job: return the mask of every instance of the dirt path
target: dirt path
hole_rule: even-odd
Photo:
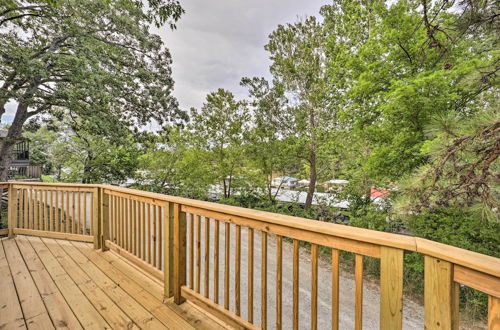
[[[329,258],[320,258],[318,270],[318,329],[331,329],[331,268]],[[311,268],[309,251],[301,247],[299,266],[299,311],[300,329],[310,329],[310,288]],[[292,256],[293,248],[291,243],[283,241],[283,329],[292,328],[292,294],[293,290],[292,277],[293,260]],[[354,329],[354,281],[351,275],[343,270],[340,280],[340,329]],[[268,326],[273,329],[276,321],[275,311],[276,299],[276,246],[275,237],[268,236],[268,265],[267,282]],[[363,329],[379,329],[379,291],[377,286],[365,280],[363,292]],[[261,314],[261,235],[259,231],[254,233],[254,323],[260,326]],[[242,227],[241,234],[241,312],[243,318],[247,319],[247,229]],[[423,307],[408,299],[404,299],[403,329],[423,329]],[[230,310],[234,311],[235,303],[234,296],[235,256],[235,226],[231,225],[230,236],[230,243]],[[220,226],[219,264],[219,302],[223,302],[224,282],[224,226],[222,222]],[[212,220],[210,228],[210,264],[209,268],[210,288],[210,298],[213,299],[213,259],[214,225]],[[202,218],[201,241],[201,292],[204,293],[204,221]]]

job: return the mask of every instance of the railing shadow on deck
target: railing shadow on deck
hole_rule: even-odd
[[[268,328],[268,316],[272,311],[276,329],[282,329],[283,277],[283,239],[291,240],[293,245],[293,290],[288,294],[293,298],[292,328],[298,329],[300,315],[309,314],[311,329],[317,329],[318,293],[318,246],[324,246],[331,249],[331,324],[333,329],[339,328],[339,251],[347,251],[355,254],[355,297],[354,320],[355,329],[361,329],[363,317],[363,261],[366,256],[380,259],[380,329],[403,329],[403,264],[404,250],[424,254],[424,316],[426,329],[459,329],[459,286],[462,284],[488,294],[488,329],[500,329],[500,259],[419,238],[387,233],[207,202],[105,185],[8,182],[0,184],[0,190],[8,189],[8,229],[0,230],[0,234],[7,234],[11,237],[20,234],[93,242],[95,249],[113,250],[164,283],[165,298],[172,297],[178,305],[187,299],[231,325],[246,328]],[[299,310],[299,245],[300,241],[310,243],[311,270],[310,311]],[[276,236],[274,306],[268,305],[267,275],[269,234]],[[255,277],[254,246],[256,231],[260,233],[260,279]],[[241,260],[242,228],[246,228],[246,274],[242,274]],[[256,279],[261,289],[260,301],[254,301],[254,283]],[[201,241],[204,245],[203,266],[203,293],[201,284]],[[223,261],[220,252],[221,224],[224,228]],[[260,324],[255,324],[254,310],[260,303]],[[230,225],[235,227],[234,248],[232,252]],[[234,261],[233,286],[230,288],[230,265]],[[247,290],[242,300],[242,279]],[[245,309],[246,318],[242,318],[242,304]]]

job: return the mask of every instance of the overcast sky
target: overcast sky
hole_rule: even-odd
[[[173,75],[175,82],[174,94],[178,99],[181,107],[186,110],[192,107],[202,107],[206,94],[219,88],[224,88],[232,91],[239,98],[246,96],[246,90],[240,87],[239,83],[242,77],[270,76],[268,68],[270,63],[268,54],[264,49],[269,34],[280,24],[291,23],[306,16],[317,15],[322,5],[329,2],[328,0],[217,0],[213,1],[201,0],[186,0],[181,2],[186,12],[177,24],[177,30],[172,31],[166,27],[155,31],[162,36],[173,57]],[[12,102],[6,105],[7,111],[1,120],[11,121],[15,112],[16,103]]]
[[[242,77],[264,76],[269,77],[269,57],[264,48],[270,34],[278,25],[296,21],[298,17],[317,15],[321,6],[330,1],[324,0],[218,0],[214,1],[200,0],[187,0],[181,2],[186,11],[177,25],[177,30],[171,31],[164,27],[159,33],[172,53],[173,61],[173,77],[175,81],[174,93],[183,109],[202,106],[206,94],[219,88],[229,89],[240,98],[246,95],[246,90],[240,87],[239,83]]]

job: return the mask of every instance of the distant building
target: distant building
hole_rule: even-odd
[[[370,196],[372,199],[383,198],[389,197],[389,190],[386,189],[372,188],[370,190]]]
[[[348,180],[338,179],[333,179],[325,182],[327,191],[334,192],[340,192],[345,188],[343,187],[349,183],[349,181]]]
[[[276,188],[280,187],[286,189],[292,189],[296,187],[299,181],[298,179],[292,177],[286,176],[280,176],[282,177],[277,177],[272,179],[271,183],[272,187],[276,187]]]
[[[14,146],[11,153],[11,162],[9,167],[8,178],[11,179],[17,178],[36,179],[41,179],[41,166],[30,165],[29,150],[29,139],[21,138]],[[7,130],[0,130],[0,140],[5,139],[7,135]]]

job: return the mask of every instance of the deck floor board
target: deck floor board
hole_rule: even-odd
[[[113,252],[103,252],[93,249],[92,244],[18,235],[15,239],[0,238],[0,329],[18,328],[39,329],[133,329],[225,329],[226,325],[205,314],[192,304],[185,303],[180,306],[175,305],[169,300],[163,302],[161,283],[146,274]]]

